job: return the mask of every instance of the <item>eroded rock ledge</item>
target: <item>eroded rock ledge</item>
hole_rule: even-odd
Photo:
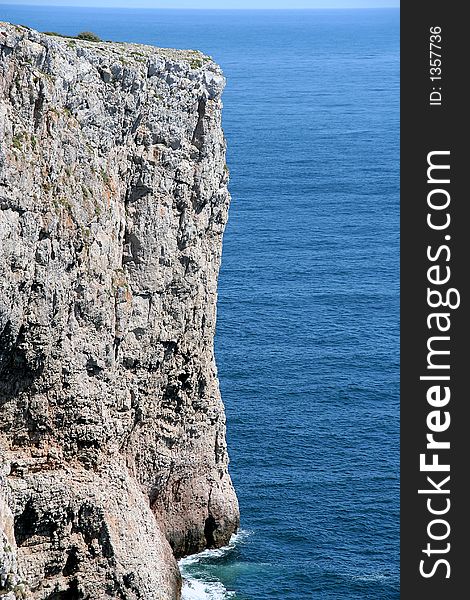
[[[0,22],[0,446],[5,484],[0,496],[1,534],[12,573],[10,582],[21,587],[10,593],[27,594],[27,586],[35,599],[109,598],[167,600],[180,598],[180,577],[174,557],[225,544],[238,526],[238,504],[228,472],[224,412],[220,396],[213,351],[218,269],[229,202],[220,97],[225,82],[218,66],[199,52],[167,50],[117,43],[96,43],[49,36],[24,28]]]

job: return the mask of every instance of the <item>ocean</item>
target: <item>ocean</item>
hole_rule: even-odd
[[[224,241],[223,263],[220,277],[216,350],[221,386],[227,413],[231,471],[241,504],[242,528],[229,547],[185,559],[180,563],[185,580],[184,600],[386,600],[399,598],[399,10],[226,11],[189,11],[1,6],[0,19],[72,35],[90,29],[103,38],[206,51],[223,66],[228,82],[224,98],[224,119],[233,200]]]

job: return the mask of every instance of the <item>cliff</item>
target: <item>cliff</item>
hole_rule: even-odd
[[[22,27],[0,23],[0,447],[6,480],[0,495],[1,534],[9,553],[0,556],[14,571],[15,586],[23,572],[34,599],[110,598],[164,600],[180,598],[181,581],[175,557],[226,544],[238,525],[238,505],[228,471],[224,415],[213,352],[218,273],[229,202],[224,140],[221,125],[221,94],[225,81],[218,66],[201,53],[118,43],[97,43],[45,35]]]

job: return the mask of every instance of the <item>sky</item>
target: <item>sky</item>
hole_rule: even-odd
[[[292,9],[339,8],[372,8],[399,7],[399,0],[4,0],[0,0],[0,4],[31,5],[82,6],[95,7],[169,8],[198,9],[222,8],[279,9],[287,8]]]

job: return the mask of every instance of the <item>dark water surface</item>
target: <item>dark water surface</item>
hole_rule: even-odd
[[[220,286],[216,347],[222,391],[227,411],[232,473],[241,503],[243,531],[230,548],[185,560],[182,570],[190,580],[185,592],[187,599],[290,600],[399,599],[398,470],[398,276],[399,10],[313,11],[171,11],[37,8],[0,5],[0,18],[70,35],[89,28],[104,38],[183,48],[197,48],[213,56],[222,66],[228,79],[224,113],[233,200],[225,241]]]

